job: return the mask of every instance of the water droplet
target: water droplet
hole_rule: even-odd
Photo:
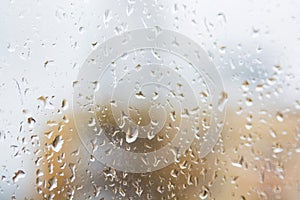
[[[59,135],[58,137],[57,135],[52,143],[52,147],[53,151],[58,152],[60,151],[63,145],[64,141],[62,137],[62,136]]]
[[[236,184],[236,182],[239,177],[240,176],[235,176],[231,177],[231,182],[230,180],[231,184]]]
[[[242,85],[243,92],[244,91],[248,91],[249,89],[249,82],[248,81],[244,81]]]
[[[148,131],[147,133],[147,137],[150,141],[151,140],[155,137],[155,133],[152,131]]]
[[[263,90],[263,85],[261,84],[259,84],[257,85],[255,90],[258,92],[264,91]]]
[[[49,64],[54,62],[54,60],[46,60],[44,63],[44,68],[48,68],[47,67]]]
[[[64,110],[67,110],[68,108],[68,103],[66,99],[63,99],[61,104],[61,108]]]
[[[137,64],[135,68],[137,71],[140,71],[142,67],[141,64]]]
[[[281,193],[281,187],[277,185],[276,184],[273,188],[273,192],[277,194],[280,193]]]
[[[15,184],[16,181],[17,183],[20,178],[24,178],[26,176],[24,171],[22,170],[18,170],[17,172],[16,170],[14,177],[13,175],[12,179]]]
[[[47,125],[51,127],[59,125],[58,124],[56,121],[52,120],[48,120],[47,123]]]
[[[276,114],[276,118],[279,122],[283,122],[284,120],[284,116],[281,112],[277,112]]]
[[[246,98],[246,105],[248,106],[252,106],[253,104],[253,100],[250,98]]]
[[[93,50],[97,48],[99,45],[99,43],[97,42],[93,42],[91,43],[92,47]]]
[[[79,33],[82,33],[80,34],[84,33],[85,29],[84,27],[79,27]]]
[[[273,151],[275,154],[283,152],[283,149],[281,145],[277,143],[274,145],[273,146]]]
[[[90,161],[93,162],[95,161],[95,157],[92,155],[90,155]]]
[[[7,47],[9,53],[10,52],[11,53],[15,51],[16,50],[16,46],[15,48],[12,44],[9,43]]]
[[[240,158],[238,160],[234,161],[230,164],[232,164],[232,166],[240,168],[243,166],[244,159],[243,156],[240,156]]]
[[[33,117],[29,117],[27,120],[28,123],[30,128],[33,128],[35,123],[36,123],[36,121]]]
[[[224,13],[218,13],[218,18],[220,18],[223,22],[224,23],[228,22],[227,21],[226,17]]]
[[[89,128],[90,127],[94,127],[96,124],[96,120],[93,116],[92,119],[91,117],[88,123]]]
[[[173,122],[177,121],[176,120],[176,115],[175,111],[171,111],[173,112],[170,112],[170,117]]]
[[[130,131],[132,130],[129,128],[126,133],[126,141],[127,143],[131,143],[135,142],[138,136],[138,131],[137,127],[134,131]]]
[[[273,85],[276,83],[277,79],[275,77],[271,77],[267,79],[267,81],[268,85],[272,86]]]
[[[126,12],[127,16],[129,16],[133,13],[134,9],[134,5],[130,4],[128,4],[126,8]]]
[[[276,131],[271,128],[269,131],[270,135],[274,138],[278,137],[277,136],[277,135]]]
[[[175,3],[173,7],[173,13],[176,13],[178,10],[178,5]]]
[[[228,94],[226,92],[222,92],[220,96],[219,95],[218,107],[219,111],[223,112],[225,108],[226,104],[228,100]]]
[[[146,98],[144,94],[143,95],[142,91],[138,91],[140,92],[137,92],[135,96],[136,96],[137,99],[145,99]]]
[[[259,35],[260,29],[253,27],[252,30],[252,35],[253,37],[257,37]]]
[[[164,186],[161,185],[157,187],[157,191],[161,194],[163,194],[165,189],[164,190]]]
[[[221,54],[225,54],[226,52],[226,46],[221,46],[219,50],[219,51]]]
[[[248,130],[252,129],[252,123],[249,122],[245,124],[245,128]]]
[[[179,174],[179,171],[175,169],[172,169],[170,173],[171,176],[175,178],[177,178]]]
[[[107,9],[106,11],[105,9],[104,16],[104,22],[105,26],[107,26],[109,22],[112,18],[111,13],[111,11]]]
[[[53,132],[53,131],[54,130],[48,130],[50,131],[45,131],[44,134],[49,140],[52,136]]]
[[[49,188],[48,186],[49,190],[50,191],[51,191],[57,187],[57,178],[55,177],[52,178],[48,180]]]
[[[199,195],[200,199],[202,199],[203,200],[208,198],[209,194],[209,189],[207,187],[203,186],[202,185],[202,189]]]
[[[282,68],[280,65],[275,65],[273,68],[274,71],[279,72],[283,69]]]
[[[76,177],[75,175],[76,169],[76,165],[73,163],[69,163],[69,165],[68,165],[71,172],[71,174],[70,178],[69,178],[71,182],[75,182],[74,181]]]

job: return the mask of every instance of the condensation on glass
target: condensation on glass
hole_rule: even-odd
[[[135,0],[121,1],[97,1],[93,0],[77,1],[17,1],[11,0],[0,3],[0,180],[0,199],[202,199],[288,199],[295,200],[300,199],[300,96],[299,85],[300,77],[298,49],[300,45],[300,5],[298,1],[213,1],[139,1]]]

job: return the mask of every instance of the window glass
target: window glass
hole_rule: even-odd
[[[250,0],[246,1],[218,1],[198,0],[162,1],[157,0],[99,1],[94,0],[74,1],[28,1],[2,0],[0,6],[0,199],[205,199],[300,199],[300,93],[299,89],[300,75],[298,49],[300,45],[300,2],[295,0],[285,1]]]

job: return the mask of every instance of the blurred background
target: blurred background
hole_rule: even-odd
[[[192,0],[186,1],[153,0],[103,1],[87,0],[81,1],[1,0],[0,5],[0,194],[0,199],[175,199],[300,199],[300,93],[299,89],[300,73],[299,49],[300,45],[300,2],[295,0],[285,1],[250,0],[240,1],[229,0],[225,1]],[[72,109],[72,94],[80,68],[88,56],[102,43],[112,37],[134,29],[152,27],[156,26],[178,32],[190,38],[201,46],[218,69],[228,97],[225,124],[217,144],[209,155],[202,159],[195,157],[192,147],[178,162],[158,171],[142,174],[132,174],[115,170],[101,164],[84,148],[79,139],[74,125]]]

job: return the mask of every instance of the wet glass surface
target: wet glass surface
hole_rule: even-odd
[[[300,198],[300,93],[299,88],[300,74],[298,50],[300,46],[300,3],[296,1],[177,1],[139,1],[135,0],[121,1],[12,1],[0,2],[0,199],[202,199],[289,199],[296,200]]]

